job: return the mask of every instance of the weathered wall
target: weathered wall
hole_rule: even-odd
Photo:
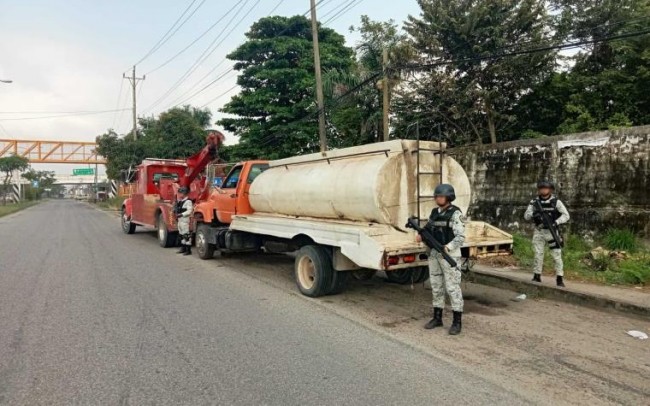
[[[604,231],[611,227],[632,229],[646,236],[650,236],[650,126],[570,135],[454,149],[449,151],[461,164],[468,174],[472,187],[473,196],[468,215],[473,219],[486,221],[505,229],[515,231],[529,227],[522,218],[528,203],[535,194],[535,185],[538,179],[548,178],[556,182],[558,195],[567,205],[572,217],[569,227],[571,231],[583,234]]]

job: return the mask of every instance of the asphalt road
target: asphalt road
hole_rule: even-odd
[[[152,233],[122,234],[118,219],[84,204],[72,201],[50,201],[0,220],[0,404],[225,404],[319,404],[408,405],[441,404],[521,404],[527,402],[515,394],[446,362],[332,312],[314,300],[291,294],[231,267],[176,255],[175,250],[159,248]]]

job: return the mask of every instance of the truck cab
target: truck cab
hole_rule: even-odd
[[[232,223],[232,217],[236,215],[249,214],[253,212],[249,200],[249,190],[252,183],[258,175],[265,171],[269,166],[268,161],[258,160],[240,162],[234,165],[223,181],[221,187],[215,187],[207,200],[196,205],[194,213],[196,221],[215,225],[220,224],[226,225]]]

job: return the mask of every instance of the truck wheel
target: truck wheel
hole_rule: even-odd
[[[421,283],[428,279],[429,277],[429,272],[428,267],[419,267],[414,269],[413,272],[413,282],[414,284]]]
[[[352,271],[333,271],[331,287],[327,295],[334,295],[342,293],[345,289],[347,284],[348,278],[351,272]]]
[[[412,283],[413,273],[412,269],[401,269],[403,270],[387,271],[386,274],[388,281],[393,283],[405,285]]]
[[[126,214],[126,212],[125,208],[122,208],[121,215],[121,225],[122,229],[125,234],[134,234],[137,225],[131,222],[131,217]]]
[[[207,234],[209,225],[202,224],[198,225],[195,238],[196,242],[196,249],[200,258],[205,260],[213,258],[213,255],[215,250],[215,246],[209,243]]]
[[[159,214],[157,221],[157,234],[160,247],[166,248],[175,246],[177,242],[177,234],[179,233],[173,232],[168,232],[166,224],[164,218],[162,214]]]
[[[302,294],[311,297],[318,297],[328,294],[332,287],[333,269],[331,256],[323,246],[308,245],[301,248],[296,255],[294,268],[296,281],[298,288]]]
[[[361,281],[366,281],[371,279],[375,275],[377,271],[372,269],[360,269],[351,272],[351,276],[355,279]]]

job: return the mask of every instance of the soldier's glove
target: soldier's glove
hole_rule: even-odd
[[[532,216],[532,219],[537,222],[541,222],[542,221],[542,217],[541,213],[537,212],[534,212]]]

